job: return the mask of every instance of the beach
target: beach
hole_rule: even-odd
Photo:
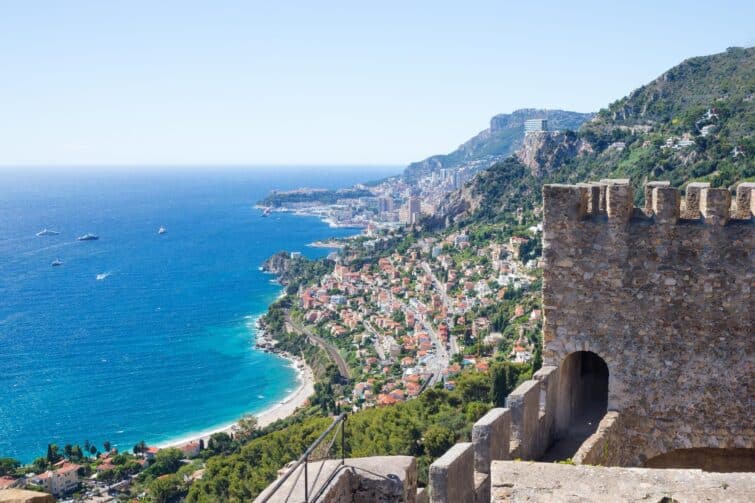
[[[258,413],[249,413],[257,419],[257,428],[263,428],[277,421],[291,416],[299,407],[303,406],[314,393],[314,377],[311,369],[304,360],[298,357],[285,356],[286,359],[290,360],[297,370],[298,387],[291,393],[278,403]],[[206,446],[212,434],[222,432],[233,434],[237,428],[237,421],[224,426],[162,443],[157,444],[158,448],[179,447],[202,439]]]

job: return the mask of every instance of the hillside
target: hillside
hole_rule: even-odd
[[[435,155],[409,165],[404,172],[404,178],[411,184],[420,178],[440,169],[459,169],[463,168],[484,169],[496,162],[513,154],[521,145],[524,138],[524,122],[529,119],[547,118],[550,130],[576,130],[594,114],[557,110],[548,110],[528,108],[516,110],[510,114],[498,114],[491,119],[489,127],[464,143],[451,153],[443,155]]]
[[[641,204],[644,194],[640,189],[645,180],[668,179],[676,187],[692,181],[707,181],[717,187],[731,187],[737,182],[755,178],[755,48],[732,48],[723,53],[689,59],[672,68],[653,81],[611,104],[573,133],[538,133],[529,135],[516,155],[481,173],[464,188],[450,195],[427,224],[430,229],[448,223],[472,220],[490,221],[502,218],[501,211],[534,207],[539,199],[540,188],[544,183],[580,181],[605,178],[630,178],[635,185],[636,202]]]

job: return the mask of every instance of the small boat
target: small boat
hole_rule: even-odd
[[[41,231],[35,234],[39,237],[48,236],[59,235],[60,233],[46,228]]]
[[[87,233],[83,235],[78,237],[77,238],[78,241],[87,241],[98,240],[99,236],[93,234]]]
[[[161,226],[158,231],[158,235],[159,234],[161,235],[166,233],[167,231],[167,229],[163,226]]]
[[[271,212],[271,208],[269,207],[267,207],[263,210],[262,217],[267,217],[269,216]]]
[[[51,266],[55,267],[62,266],[63,264],[63,262],[59,259],[57,259],[51,263]]]

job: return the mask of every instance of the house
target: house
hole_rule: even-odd
[[[159,448],[153,446],[151,447],[148,446],[143,452],[144,456],[147,460],[151,460],[155,458],[155,456],[159,450]]]
[[[47,471],[41,474],[32,476],[30,482],[41,487],[46,491],[54,495],[60,495],[71,491],[77,488],[79,484],[79,480],[78,471],[82,466],[71,463],[64,463],[61,467],[51,471]]]
[[[0,490],[11,489],[19,486],[19,480],[9,476],[2,476],[0,479]]]
[[[192,458],[198,456],[200,452],[200,445],[198,441],[193,441],[188,443],[181,446],[180,449],[186,458]]]

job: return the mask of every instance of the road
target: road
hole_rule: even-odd
[[[453,305],[451,299],[447,294],[445,288],[438,279],[427,262],[422,261],[421,265],[424,270],[430,277],[436,290],[440,296],[443,303],[446,308],[448,314],[454,313]],[[449,334],[450,355],[453,355],[459,352],[455,336]]]
[[[343,378],[351,380],[351,373],[348,365],[339,352],[337,348],[320,337],[313,334],[309,329],[294,321],[287,311],[285,319],[287,323],[296,331],[300,334],[306,335],[312,343],[316,344],[326,351],[332,361],[337,365],[339,372]]]

